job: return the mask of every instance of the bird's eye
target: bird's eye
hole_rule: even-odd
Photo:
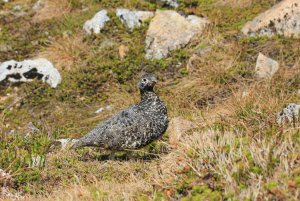
[[[144,78],[143,81],[144,82],[148,81]]]

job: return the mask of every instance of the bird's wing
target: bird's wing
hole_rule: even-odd
[[[147,121],[145,121],[145,115],[143,115],[143,111],[141,110],[137,107],[134,106],[130,108],[122,111],[108,119],[100,124],[87,135],[94,138],[98,141],[98,144],[101,144],[105,146],[114,146],[118,144],[124,143],[125,140],[139,129],[140,129],[145,125]]]

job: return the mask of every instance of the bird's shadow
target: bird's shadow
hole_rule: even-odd
[[[106,153],[108,152],[103,153],[100,149],[100,151],[87,152],[83,154],[79,157],[79,160],[86,162],[89,161],[94,161],[96,160],[101,162],[106,161],[141,161],[141,160],[145,161],[149,161],[154,160],[160,158],[161,155],[167,153],[167,151],[165,151],[158,153],[154,153],[138,151],[122,151],[114,152]]]

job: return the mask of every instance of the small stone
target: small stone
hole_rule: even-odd
[[[101,30],[110,19],[107,14],[108,13],[107,10],[102,10],[97,13],[96,14],[93,18],[85,22],[83,28],[86,32],[88,34],[93,34],[91,33],[99,34]]]
[[[162,6],[167,6],[175,8],[178,8],[179,6],[178,0],[156,0],[157,4],[158,4]]]
[[[269,36],[276,35],[281,35],[289,37],[293,36],[297,37],[300,36],[300,4],[299,0],[283,0],[268,10],[264,12],[245,24],[241,31],[245,35],[252,36],[261,35],[265,35]]]
[[[107,105],[109,106],[99,108],[99,109],[95,111],[95,115],[96,114],[102,113],[104,110],[108,110],[112,108],[112,106],[111,105]]]
[[[16,11],[21,11],[22,7],[21,5],[17,5],[13,7],[13,10]]]
[[[255,67],[256,74],[258,78],[266,78],[270,79],[278,70],[279,69],[279,65],[278,62],[272,59],[267,57],[261,53],[259,53],[256,64],[256,69]]]
[[[168,133],[169,137],[169,144],[172,146],[176,147],[179,143],[182,137],[185,133],[186,132],[194,127],[194,125],[191,121],[187,120],[182,117],[177,117],[172,119],[171,119],[167,133]]]
[[[208,19],[198,17],[193,15],[185,16],[187,17],[181,15],[175,11],[168,10],[166,11],[157,10],[155,16],[150,23],[149,28],[147,32],[146,41],[145,40],[146,45],[145,49],[146,53],[145,57],[148,59],[161,59],[167,57],[170,51],[181,48],[188,44],[196,35],[201,35],[205,27],[208,23]]]
[[[39,0],[34,4],[33,9],[33,10],[37,11],[42,9],[45,5],[45,0]]]
[[[102,108],[100,108],[94,112],[96,113],[94,114],[98,114],[103,112],[104,110],[103,106]]]
[[[154,16],[154,13],[149,11],[131,11],[127,9],[120,9],[120,8],[116,10],[116,14],[117,16],[125,26],[131,30],[135,28],[136,27],[140,27],[144,21]]]
[[[280,112],[277,113],[276,118],[277,124],[280,125],[287,123],[294,123],[298,122],[299,116],[300,105],[293,103],[290,104]]]
[[[244,98],[248,97],[250,93],[248,92],[250,91],[245,90],[247,91],[243,91],[242,94],[242,98]]]
[[[129,51],[129,50],[128,46],[122,45],[119,47],[119,55],[121,59],[124,59],[127,54]]]

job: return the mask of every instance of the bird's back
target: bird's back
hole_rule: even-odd
[[[160,137],[166,130],[168,125],[167,110],[164,103],[159,98],[154,92],[150,98],[143,100],[138,104],[133,106],[118,113],[105,121],[101,123],[84,137],[78,140],[74,147],[89,146],[95,146],[102,147],[106,149],[114,150],[133,149],[139,148],[146,145],[150,143],[154,140]]]

